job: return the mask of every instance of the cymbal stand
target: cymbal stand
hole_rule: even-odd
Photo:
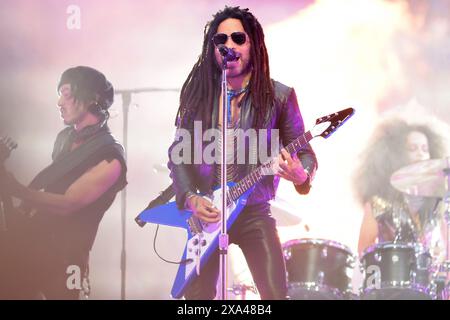
[[[441,268],[443,272],[444,272],[446,276],[446,280],[450,279],[449,278],[450,268],[450,247],[449,249],[450,243],[450,157],[446,157],[446,168],[442,169],[446,177],[447,177],[446,182],[446,189],[445,187],[446,192],[443,199],[445,206],[445,211],[444,215],[446,223],[446,234],[445,245],[446,257],[444,262]],[[448,291],[450,288],[447,288]]]

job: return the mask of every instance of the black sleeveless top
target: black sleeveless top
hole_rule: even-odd
[[[126,186],[126,173],[127,169],[124,154],[123,148],[117,141],[102,147],[86,158],[83,162],[62,178],[45,188],[44,191],[59,194],[64,194],[71,185],[79,178],[90,169],[105,160],[109,162],[116,159],[120,162],[122,168],[120,177],[112,187],[98,199],[91,204],[67,216],[39,212],[32,217],[33,223],[34,235],[38,245],[46,248],[55,255],[68,256],[72,256],[87,255],[91,249],[96,236],[99,224],[104,214],[114,201],[116,194]],[[72,128],[67,128],[58,134],[53,153],[53,160],[71,151],[70,147],[73,141],[72,136]],[[106,130],[109,135],[109,129],[105,126],[93,134],[92,136],[102,133]]]

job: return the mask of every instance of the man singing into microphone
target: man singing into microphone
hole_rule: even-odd
[[[236,7],[226,7],[214,15],[212,20],[206,25],[201,55],[188,76],[182,88],[176,126],[193,132],[194,128],[194,121],[201,121],[204,129],[220,129],[222,124],[221,97],[221,70],[223,55],[228,55],[229,61],[226,69],[228,92],[228,142],[236,138],[235,133],[237,129],[279,130],[280,144],[285,146],[304,133],[304,125],[294,89],[275,81],[270,78],[268,57],[261,25],[249,10]],[[308,145],[297,154],[292,155],[283,150],[278,159],[280,168],[277,174],[265,176],[261,182],[257,183],[244,208],[229,231],[230,241],[239,245],[245,256],[262,299],[285,299],[287,294],[285,266],[275,221],[270,212],[269,200],[274,198],[280,177],[290,180],[299,194],[308,194],[317,165],[316,157],[311,147]],[[200,164],[175,163],[171,153],[180,141],[176,138],[169,150],[169,166],[179,208],[189,208],[193,214],[205,222],[216,222],[220,220],[220,211],[199,194],[209,192],[221,183],[219,162],[211,165],[204,161]],[[219,267],[219,253],[215,252],[210,258],[198,277],[194,280],[185,293],[186,299],[211,299],[215,298]],[[258,166],[250,163],[241,164],[227,163],[227,180],[237,182]],[[259,154],[250,144],[245,144],[245,150],[234,150],[234,154],[244,151],[246,155]],[[268,146],[271,134],[267,134]],[[193,146],[201,141],[193,141]]]

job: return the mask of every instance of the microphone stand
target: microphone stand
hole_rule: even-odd
[[[446,230],[446,259],[444,265],[444,269],[447,275],[446,279],[448,279],[448,276],[450,271],[449,266],[450,268],[450,247],[449,249],[450,241],[450,157],[447,157],[446,160],[447,164],[446,168],[443,169],[444,175],[445,175],[447,179],[446,184],[446,193],[444,197],[445,208],[445,212],[444,215],[447,227]]]
[[[221,193],[222,197],[221,220],[221,232],[219,236],[219,254],[220,258],[219,271],[219,281],[220,285],[219,298],[221,300],[227,300],[227,258],[229,242],[227,231],[227,220],[228,216],[227,207],[227,140],[228,118],[228,95],[226,71],[228,60],[228,56],[224,54],[222,65],[222,79],[221,83],[222,97],[222,131],[221,135],[222,139],[221,157],[222,155],[221,170]]]
[[[13,204],[12,199],[5,191],[0,190],[0,234],[8,232],[8,214],[10,215],[12,214]],[[17,148],[18,144],[7,137],[0,137],[1,143],[6,145],[6,147],[10,150],[6,153],[1,155],[0,160],[0,180],[5,170],[4,163],[9,156],[11,151]]]
[[[4,202],[2,193],[0,191],[0,236],[2,232],[6,232],[8,230],[7,226],[6,213],[5,202]]]
[[[117,95],[121,95],[122,99],[123,119],[123,141],[125,161],[127,161],[128,139],[128,119],[129,109],[131,102],[131,98],[132,94],[142,93],[147,92],[164,92],[168,91],[175,92],[179,92],[179,89],[169,88],[157,88],[149,87],[147,88],[142,88],[127,90],[116,90],[115,93]],[[125,187],[121,192],[121,225],[122,241],[121,260],[120,264],[121,268],[121,300],[125,300],[126,296],[126,216],[127,194],[127,188]]]

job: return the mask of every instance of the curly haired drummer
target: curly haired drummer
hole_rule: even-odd
[[[354,188],[358,201],[364,205],[364,213],[359,236],[358,251],[360,255],[370,246],[376,243],[387,242],[420,243],[430,250],[431,254],[435,257],[439,255],[446,256],[443,248],[445,241],[445,226],[443,222],[442,205],[438,198],[413,196],[400,192],[391,185],[390,180],[393,173],[401,168],[420,161],[444,158],[445,152],[443,138],[424,125],[415,124],[411,125],[399,119],[394,119],[383,123],[376,128],[368,147],[362,155],[362,159],[354,177]]]

